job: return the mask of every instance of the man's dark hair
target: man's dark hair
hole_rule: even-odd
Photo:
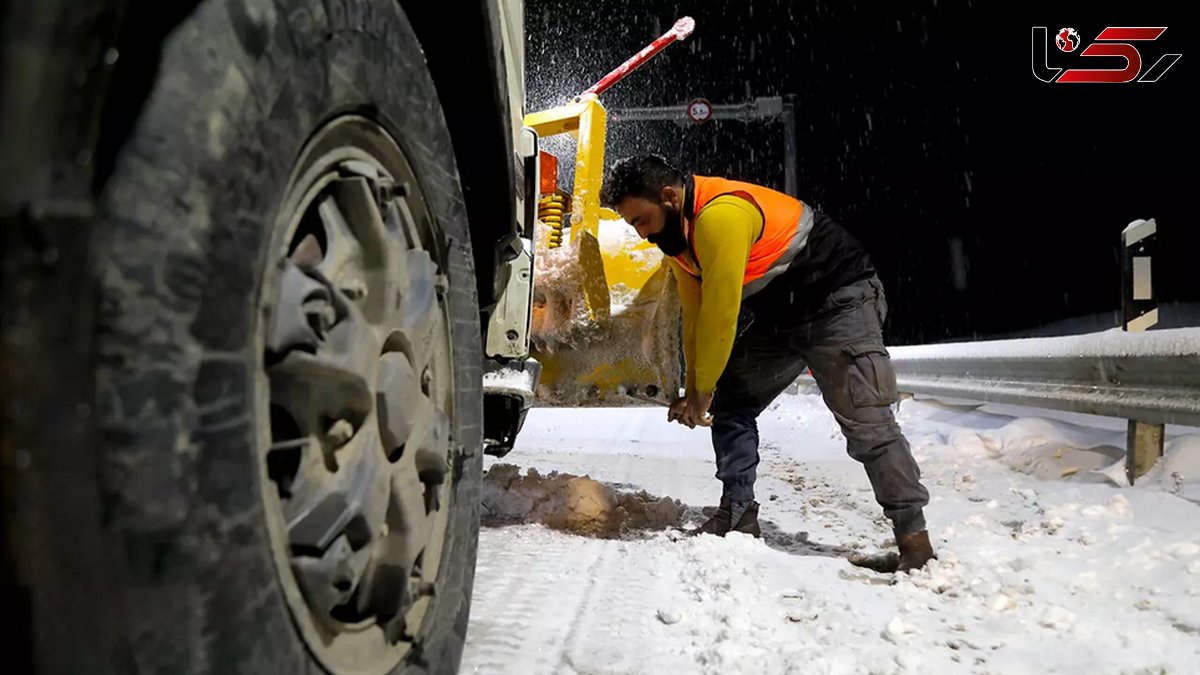
[[[658,202],[663,187],[684,185],[684,175],[659,155],[645,154],[628,157],[618,161],[610,169],[601,193],[601,203],[608,207],[614,207],[623,200],[630,197],[639,197]]]

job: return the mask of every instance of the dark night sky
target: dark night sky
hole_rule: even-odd
[[[1009,335],[1067,319],[1114,311],[1120,304],[1119,231],[1134,218],[1157,218],[1161,251],[1153,264],[1160,301],[1200,303],[1200,228],[1193,199],[1200,188],[1200,134],[1194,97],[1200,85],[1200,34],[1186,2],[1030,2],[713,0],[702,2],[552,0],[526,3],[528,110],[564,103],[670,26],[678,16],[693,15],[698,27],[689,41],[671,47],[601,97],[606,106],[677,105],[699,96],[716,103],[739,103],[758,96],[798,94],[799,196],[839,220],[866,244],[888,289],[892,313],[887,336],[895,345]],[[665,122],[610,126],[607,160],[642,151],[659,152],[685,170],[783,186],[782,126],[730,121],[688,127]],[[1167,32],[1155,43],[1139,43],[1146,70],[1164,52],[1184,54],[1160,82],[1107,85],[1046,84],[1031,75],[1031,26],[1074,27],[1088,45],[1104,26],[1168,26]],[[1120,68],[1121,59],[1088,58],[1051,48],[1051,66]],[[1117,325],[1110,313],[1094,330]]]

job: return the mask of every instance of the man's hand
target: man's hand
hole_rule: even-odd
[[[713,393],[690,392],[684,397],[673,402],[668,413],[668,421],[676,421],[690,428],[695,428],[696,426],[709,427],[712,423],[712,418],[707,414],[713,399]]]
[[[674,400],[670,406],[668,412],[668,422],[677,421],[681,421],[684,413],[686,409],[687,399],[686,397],[679,397]]]

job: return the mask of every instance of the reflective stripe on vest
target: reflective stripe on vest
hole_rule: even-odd
[[[734,195],[752,203],[763,215],[763,232],[751,247],[743,280],[743,298],[758,292],[774,278],[786,270],[806,244],[813,225],[813,211],[804,203],[787,195],[761,186],[718,178],[694,176],[688,186],[691,193],[686,200],[683,218],[683,233],[688,243],[690,256],[699,265],[695,270],[686,255],[675,256],[675,260],[684,270],[697,278],[701,277],[703,264],[695,254],[693,222],[706,205],[719,196]]]

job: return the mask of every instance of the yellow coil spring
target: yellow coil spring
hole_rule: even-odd
[[[538,217],[549,229],[548,248],[552,249],[561,246],[563,238],[565,203],[565,196],[559,193],[555,193],[540,198],[538,205]]]

